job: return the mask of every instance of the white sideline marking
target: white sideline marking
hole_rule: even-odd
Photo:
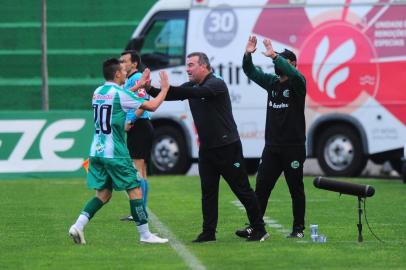
[[[169,243],[171,246],[179,255],[184,261],[189,268],[195,270],[205,270],[206,268],[199,260],[199,259],[192,254],[187,248],[186,246],[181,243],[169,229],[169,228],[164,225],[152,211],[148,208],[147,210],[149,218],[155,228],[166,237],[169,238]]]
[[[270,217],[266,216],[264,216],[263,219],[265,223],[269,227],[283,234],[287,234],[285,233],[290,232],[289,230],[283,227],[283,225],[279,224],[277,220],[271,219]],[[244,210],[246,209],[244,207],[239,200],[234,200],[236,201],[232,201],[231,203],[239,208],[239,209]]]
[[[270,217],[266,216],[264,216],[263,219],[265,223],[269,227],[282,234],[285,235],[289,234],[291,232],[288,229],[283,227],[283,225],[279,224],[277,220],[271,219]],[[231,202],[231,203],[239,208],[239,209],[244,210],[245,210],[244,206],[242,205],[240,201],[236,200],[234,201]],[[307,242],[309,241],[305,240],[302,239],[299,241],[303,242]]]
[[[268,226],[275,229],[280,229],[284,227],[280,224],[268,224]]]

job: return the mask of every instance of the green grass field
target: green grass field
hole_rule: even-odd
[[[318,224],[320,233],[327,235],[327,243],[312,243],[307,229],[304,240],[285,239],[285,231],[291,227],[291,203],[286,184],[281,178],[271,197],[266,215],[273,220],[270,228],[271,239],[261,243],[248,243],[234,235],[235,229],[242,227],[246,221],[245,213],[233,203],[236,199],[224,181],[221,186],[220,194],[217,242],[198,244],[190,243],[201,230],[200,184],[198,177],[174,176],[170,177],[151,177],[150,182],[151,189],[149,206],[154,215],[174,235],[173,245],[141,245],[133,223],[118,220],[130,211],[126,195],[122,192],[115,192],[110,203],[101,210],[86,228],[87,246],[75,246],[67,234],[68,228],[75,220],[85,202],[94,194],[86,189],[84,179],[0,180],[0,269],[198,269],[188,266],[188,261],[178,254],[180,244],[200,262],[201,269],[386,269],[406,269],[406,186],[399,181],[363,179],[351,180],[353,182],[373,185],[376,190],[375,196],[366,200],[367,218],[373,230],[385,243],[377,241],[369,231],[363,217],[363,243],[357,243],[357,197],[343,195],[314,188],[310,177],[305,179],[307,199],[306,226]],[[156,223],[151,220],[151,226],[154,232]]]

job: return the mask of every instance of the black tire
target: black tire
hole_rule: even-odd
[[[320,134],[319,139],[316,143],[317,151],[317,158],[320,166],[326,176],[358,176],[362,171],[366,165],[367,159],[363,152],[361,139],[355,130],[349,126],[345,125],[330,126]]]
[[[163,126],[159,127],[156,127],[154,133],[154,137],[152,145],[151,155],[150,170],[152,174],[185,174],[190,169],[191,163],[191,159],[188,153],[185,139],[180,130],[170,126]]]
[[[392,169],[394,169],[400,176],[402,173],[402,162],[401,158],[396,158],[398,159],[392,159],[388,161],[390,162]]]
[[[255,158],[248,158],[246,159],[245,160],[246,170],[249,175],[253,175],[257,173],[260,160],[261,159]]]

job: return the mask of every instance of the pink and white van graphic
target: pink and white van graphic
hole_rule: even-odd
[[[307,82],[308,105],[315,110],[329,110],[341,111],[349,113],[364,104],[368,98],[372,98],[387,109],[391,114],[406,125],[406,6],[393,6],[389,0],[377,1],[377,5],[362,5],[362,1],[346,0],[345,5],[325,6],[316,9],[298,8],[272,8],[263,10],[254,28],[254,33],[278,42],[294,50],[298,57],[298,69],[305,75]],[[289,4],[289,0],[269,0],[267,4]]]

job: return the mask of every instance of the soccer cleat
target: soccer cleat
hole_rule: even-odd
[[[120,221],[134,221],[134,219],[132,215],[130,215],[120,218]]]
[[[304,238],[304,233],[303,231],[304,227],[300,226],[295,226],[297,227],[293,227],[293,229],[291,233],[286,237],[288,238]]]
[[[203,232],[199,234],[196,239],[191,242],[197,243],[200,243],[212,241],[216,241],[215,233],[207,232]]]
[[[248,235],[247,241],[257,241],[262,242],[266,240],[270,237],[269,235],[264,229],[260,230],[256,230],[254,229],[249,236]]]
[[[150,233],[148,237],[145,238],[143,237],[140,238],[140,242],[143,243],[156,244],[160,244],[167,243],[168,241],[168,239],[159,237],[154,234]]]
[[[289,238],[304,238],[304,232],[302,231],[295,231],[297,230],[293,231],[286,237]]]
[[[235,234],[240,237],[244,238],[248,238],[251,234],[253,231],[253,229],[250,225],[242,229],[236,231]]]
[[[86,244],[86,242],[84,236],[84,232],[80,230],[74,225],[72,225],[69,230],[69,234],[73,240],[76,244]]]

